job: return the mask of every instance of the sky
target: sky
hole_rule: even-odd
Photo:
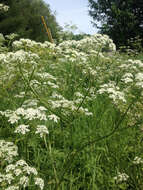
[[[58,22],[60,26],[64,27],[65,23],[70,23],[75,24],[78,28],[79,30],[76,31],[76,33],[82,32],[90,34],[95,34],[97,31],[98,30],[94,27],[93,27],[91,23],[92,19],[88,14],[88,0],[44,0],[45,2],[49,4],[52,11],[53,12],[57,11],[56,12],[56,16],[57,22]]]

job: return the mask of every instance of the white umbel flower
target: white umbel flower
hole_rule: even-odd
[[[16,162],[16,166],[27,166],[28,165],[25,160],[21,160],[23,159],[19,160]]]
[[[2,11],[7,12],[9,8],[9,6],[2,4],[0,4],[0,10],[4,10]]]
[[[137,156],[136,156],[133,161],[134,164],[138,165],[139,164],[143,164],[143,159]]]
[[[14,164],[9,164],[6,168],[6,173],[11,172],[9,171],[14,171],[16,167]]]
[[[3,140],[0,140],[0,157],[6,161],[8,161],[8,163],[11,163],[13,161],[14,157],[18,155],[18,149],[16,145],[15,145],[11,142],[7,142]]]
[[[20,118],[17,114],[13,113],[9,118],[8,122],[10,122],[12,124],[17,123]]]
[[[28,175],[33,174],[33,175],[37,175],[38,173],[36,169],[27,165],[28,166],[24,166],[23,169]]]
[[[19,190],[19,186],[9,186],[9,187],[4,190]]]
[[[14,178],[12,174],[8,173],[9,174],[6,174],[4,178],[6,179],[4,180],[8,182],[8,184],[11,184],[12,180],[14,180]]]
[[[27,125],[21,124],[23,125],[19,125],[14,132],[17,133],[25,135],[25,134],[31,130],[27,129],[29,128],[29,125]]]
[[[49,120],[53,120],[54,122],[58,123],[59,117],[54,114],[50,115],[48,115]]]
[[[129,177],[126,173],[122,173],[118,172],[118,175],[114,177],[114,180],[118,181],[117,182],[117,183],[121,183],[127,181]]]
[[[38,125],[35,133],[38,134],[40,134],[41,139],[44,135],[49,134],[49,132],[46,126],[44,125]]]
[[[39,186],[41,190],[43,190],[44,186],[44,182],[42,178],[34,178],[35,180],[35,184]]]
[[[20,180],[19,184],[23,186],[25,188],[27,185],[28,187],[29,178],[25,176],[24,176],[20,178]]]

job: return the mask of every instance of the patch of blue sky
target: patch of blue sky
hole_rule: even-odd
[[[64,27],[65,25],[65,23],[71,24],[75,24],[78,28],[79,29],[75,32],[78,33],[82,32],[84,33],[93,34],[97,33],[97,28],[93,27],[93,26],[91,23],[92,19],[88,14],[88,9],[89,11],[88,4],[88,0],[44,0],[45,2],[49,4],[52,11],[55,12],[56,12],[56,19],[60,26]]]

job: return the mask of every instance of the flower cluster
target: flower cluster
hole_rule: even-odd
[[[44,135],[49,134],[49,132],[46,126],[44,125],[38,125],[36,130],[35,134],[40,134],[41,139]]]
[[[6,39],[11,40],[12,40],[19,36],[19,35],[15,33],[11,33],[11,34],[5,36]]]
[[[28,39],[24,39],[22,38],[18,41],[14,41],[12,45],[14,49],[25,49],[29,48],[30,51],[32,47],[33,50],[33,48],[38,49],[36,48],[41,49],[48,49],[46,48],[53,50],[55,49],[55,44],[49,43],[51,42],[45,41],[44,43],[36,42],[32,40]]]
[[[133,161],[133,162],[135,165],[142,164],[143,164],[143,159],[137,156],[136,156]]]
[[[122,79],[121,79],[125,84],[128,83],[132,83],[133,81],[133,77],[134,77],[132,73],[125,73],[122,77]]]
[[[22,187],[24,188],[30,185],[31,181],[32,177],[33,178],[34,184],[39,187],[40,190],[43,190],[44,186],[44,182],[43,179],[38,177],[38,173],[36,169],[33,167],[31,167],[23,160],[14,161],[18,155],[18,149],[16,145],[15,145],[11,142],[7,142],[4,140],[0,140],[0,157],[1,165],[0,182],[0,186],[2,190],[18,190],[22,188]]]
[[[4,63],[2,64],[7,64],[15,62],[19,62],[21,63],[33,60],[35,60],[39,59],[39,56],[38,55],[34,53],[26,52],[24,50],[21,50],[17,51],[13,53],[14,52],[9,52],[5,54],[0,54],[0,62]]]
[[[87,37],[79,41],[71,40],[62,42],[59,46],[60,47],[64,50],[67,49],[76,49],[80,51],[86,52],[90,52],[90,50],[94,50],[99,52],[100,51],[116,51],[116,47],[112,40],[106,35],[96,34],[90,37]]]
[[[140,60],[135,60],[129,59],[123,62],[125,62],[126,63],[121,64],[118,66],[120,70],[121,74],[122,72],[124,73],[121,78],[122,83],[123,82],[126,89],[131,90],[133,86],[139,88],[137,89],[142,89],[143,87],[143,62]]]
[[[21,125],[20,125],[16,128],[15,133],[20,133],[24,135],[31,130],[29,130],[29,125],[25,125],[23,124]]]
[[[23,75],[26,77],[28,77],[31,71],[31,69],[33,69],[37,67],[37,61],[39,60],[39,56],[36,53],[26,52],[23,50],[18,50],[20,51],[12,52],[0,53],[0,64],[1,68],[0,73],[0,83],[5,83],[6,85],[9,81],[13,81],[17,76],[18,78],[20,67],[21,67],[24,73]],[[17,86],[19,83],[18,81]]]
[[[118,183],[126,182],[127,181],[129,177],[126,173],[122,173],[118,172],[117,176],[114,177],[114,180]]]
[[[7,12],[9,8],[9,6],[2,4],[0,4],[0,11],[2,11]]]
[[[4,160],[8,162],[9,163],[11,163],[13,161],[14,157],[18,155],[17,151],[18,151],[17,145],[16,147],[12,142],[7,142],[4,140],[0,140],[0,160]]]
[[[17,49],[22,49],[23,47],[34,48],[48,48],[52,50],[55,50],[63,54],[64,50],[73,50],[73,49],[77,51],[78,52],[89,52],[90,50],[103,51],[116,51],[116,47],[112,40],[106,35],[96,34],[95,35],[88,37],[85,38],[81,40],[77,41],[73,40],[65,41],[61,43],[57,46],[56,45],[51,43],[46,41],[47,42],[42,43],[33,41],[29,39],[21,39],[18,41],[13,42],[13,47]]]
[[[53,93],[49,100],[49,103],[53,109],[60,109],[63,114],[66,115],[70,115],[70,113],[75,111],[75,112],[77,111],[82,114],[84,114],[88,116],[92,116],[92,114],[93,113],[89,112],[88,108],[83,108],[81,105],[78,110],[78,107],[80,103],[81,103],[82,99],[77,98],[74,100],[68,100],[61,95],[57,94],[58,93]]]
[[[46,115],[43,109],[42,108],[44,107],[39,106],[41,107],[35,108],[37,109],[31,108],[23,109],[25,108],[21,107],[14,111],[11,110],[1,111],[0,114],[6,116],[4,117],[8,117],[8,121],[12,124],[18,123],[18,122],[22,117],[25,120],[31,120],[29,121],[37,119],[41,121],[44,120],[42,121],[46,121],[47,119]]]
[[[34,167],[30,167],[24,160],[19,160],[14,163],[8,165],[2,170],[4,170],[3,173],[0,173],[0,187],[1,185],[1,184],[5,184],[5,189],[2,188],[2,190],[8,189],[6,190],[13,189],[18,189],[18,190],[23,187],[24,188],[29,186],[31,182],[31,178],[33,178],[33,181],[35,185],[39,187],[40,190],[43,190],[44,186],[44,182],[43,179],[38,177],[38,173],[36,169]]]
[[[114,102],[118,102],[119,100],[125,102],[126,102],[125,96],[123,92],[121,92],[119,87],[114,84],[116,83],[112,82],[110,82],[107,84],[101,85],[99,90],[98,91],[99,95],[100,94],[106,93],[109,94],[109,98],[111,98]]]
[[[22,142],[30,136],[36,142],[46,141],[46,137],[51,134],[47,140],[56,139],[59,133],[56,127],[72,121],[72,125],[76,125],[76,127],[84,115],[85,124],[87,117],[92,116],[93,121],[97,121],[94,116],[99,113],[100,102],[106,97],[109,103],[117,105],[122,114],[130,103],[133,96],[133,90],[135,94],[137,89],[142,89],[143,85],[143,63],[139,60],[117,58],[115,53],[116,49],[115,45],[111,39],[105,35],[97,34],[78,41],[71,40],[62,42],[58,45],[52,44],[48,42],[41,43],[26,39],[22,39],[13,42],[13,52],[0,53],[0,82],[8,99],[11,95],[14,103],[10,100],[8,101],[13,103],[5,110],[0,112],[0,115],[4,121],[6,117],[11,127],[11,132],[14,132],[14,138],[18,138]],[[17,148],[14,144],[2,141],[0,143],[0,157],[9,165],[3,166],[3,170],[0,174],[0,184],[6,184],[5,190],[24,188],[30,185],[31,181],[34,185],[38,185],[41,190],[45,187],[42,179],[38,177],[38,173],[36,169],[30,166],[23,159],[14,163],[13,159],[17,155]],[[119,172],[114,179],[117,183],[121,183],[127,181],[129,177],[127,174]],[[143,163],[142,158],[136,157],[132,163],[137,165]],[[4,37],[10,40],[14,38],[14,35]],[[56,142],[52,142],[50,148],[52,149],[53,143],[56,149]],[[4,39],[3,35],[0,36],[1,43]],[[89,129],[92,122],[89,117]],[[13,86],[10,83],[15,78]],[[127,114],[129,115],[132,110],[129,110]],[[54,138],[50,137],[54,134]],[[55,132],[55,127],[57,131]]]

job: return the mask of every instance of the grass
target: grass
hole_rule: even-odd
[[[2,112],[0,116],[0,133],[1,139],[12,142],[17,145],[19,155],[13,160],[23,159],[31,166],[37,169],[39,175],[45,182],[44,190],[130,190],[143,190],[142,173],[143,152],[142,149],[143,142],[142,123],[142,89],[136,85],[136,74],[141,73],[142,69],[137,66],[136,70],[130,67],[126,68],[119,67],[124,64],[129,65],[128,61],[129,57],[125,55],[115,54],[111,57],[103,52],[103,57],[92,55],[88,57],[86,63],[81,62],[79,55],[73,62],[69,59],[74,56],[70,53],[65,54],[54,53],[50,48],[45,48],[40,51],[36,47],[29,50],[36,53],[41,57],[35,62],[37,63],[34,67],[29,57],[24,61],[11,62],[12,60],[5,64],[1,61],[0,82],[1,89],[0,92],[0,109]],[[6,116],[2,113],[7,110],[15,111],[20,108],[37,110],[39,106],[44,106],[45,110],[41,112],[47,117],[52,114],[58,117],[58,121],[48,119],[46,120],[37,118],[29,119],[21,115],[19,121],[12,123],[9,120],[10,116]],[[30,125],[30,132],[25,134],[16,133],[13,131],[21,124]],[[42,137],[35,133],[37,125],[45,125],[49,131],[49,135],[44,134]],[[125,73],[130,73],[134,74],[134,81],[131,83],[122,82],[123,77]],[[106,91],[112,87],[110,86],[102,88],[103,84],[110,84],[114,82],[115,86],[120,88],[112,89],[113,93]],[[35,190],[37,188],[30,177],[29,186],[24,190]],[[4,174],[7,163],[1,158],[1,162],[5,163],[1,167],[0,172]],[[120,91],[125,93],[126,102],[122,101]],[[2,190],[10,185],[8,184],[0,183],[0,186]],[[141,159],[139,163],[133,163],[135,156]],[[39,74],[49,73],[52,76],[41,77]],[[26,93],[20,97],[16,97],[22,92]],[[137,59],[143,60],[142,53]],[[123,173],[129,176],[127,179],[123,177]],[[98,93],[101,89],[105,91],[104,93]],[[79,91],[81,95],[74,95]],[[26,46],[25,51],[29,51]],[[119,171],[122,175],[118,176],[118,175]],[[13,184],[17,183],[14,180]]]

